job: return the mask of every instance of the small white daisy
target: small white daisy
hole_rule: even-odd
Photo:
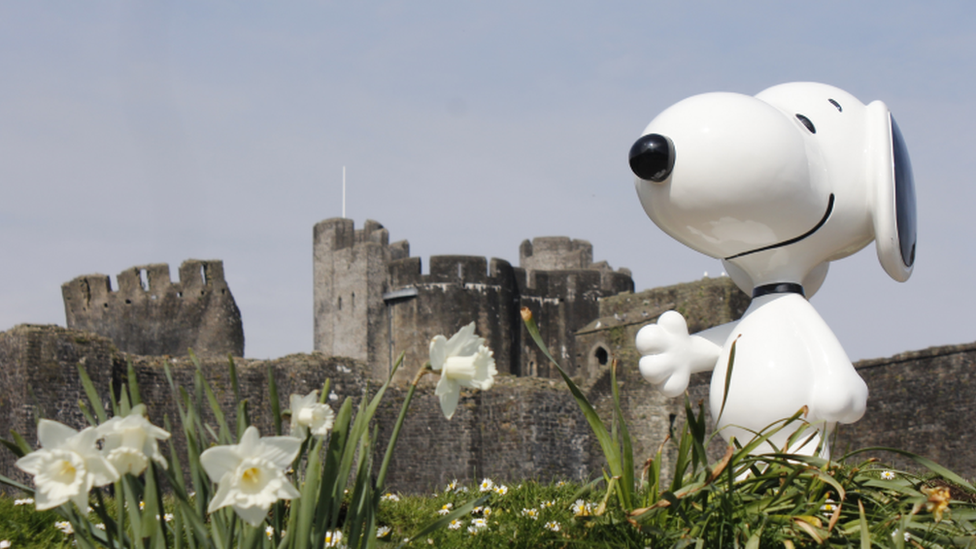
[[[499,495],[503,495],[502,496],[506,495],[508,491],[508,487],[504,485],[498,485],[494,487],[494,492]]]
[[[593,503],[584,502],[582,499],[578,499],[573,505],[572,503],[571,509],[575,516],[591,516],[593,509]]]
[[[478,489],[482,492],[487,492],[493,490],[494,484],[492,480],[488,478],[484,478],[480,485]]]
[[[391,534],[391,527],[383,525],[377,528],[376,537],[381,539],[386,537]]]
[[[338,530],[333,531],[327,531],[325,535],[324,546],[327,547],[339,547],[342,539],[342,533]]]
[[[447,503],[442,506],[442,508],[437,511],[437,514],[442,516],[447,514],[450,513],[453,508],[453,504],[451,503]]]
[[[560,531],[560,525],[558,522],[554,521],[549,521],[543,526],[547,529],[553,532],[557,532]]]
[[[823,515],[830,517],[835,511],[838,508],[837,503],[830,499],[827,499],[820,509]]]
[[[885,470],[880,473],[880,478],[884,480],[892,480],[896,478],[896,475],[893,471],[889,470]]]
[[[483,528],[487,527],[487,520],[483,518],[477,518],[471,520],[471,525],[477,528]]]
[[[453,519],[448,526],[448,528],[452,530],[456,530],[460,529],[463,524],[459,519]]]
[[[382,495],[380,499],[383,501],[399,502],[400,500],[399,496],[395,494],[389,493],[385,493],[387,494]]]
[[[537,509],[533,508],[529,509],[524,507],[521,512],[521,516],[525,516],[534,520],[538,520],[539,513]]]

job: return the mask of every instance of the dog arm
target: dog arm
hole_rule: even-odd
[[[674,311],[668,311],[660,316],[657,323],[641,328],[636,337],[636,346],[642,357],[639,362],[639,368],[643,377],[668,397],[676,397],[686,390],[692,373],[710,371],[714,368],[725,342],[737,323],[734,322],[714,327],[694,335],[688,333],[687,324],[682,315]]]

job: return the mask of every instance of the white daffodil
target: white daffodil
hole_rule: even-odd
[[[41,448],[19,459],[15,466],[28,473],[34,475],[36,510],[51,509],[71,500],[83,511],[87,506],[88,492],[94,486],[103,486],[120,479],[117,470],[101,455],[95,445],[99,437],[95,428],[89,427],[79,432],[64,425],[50,420],[43,419],[38,423],[37,432]]]
[[[168,463],[159,450],[157,440],[168,440],[170,433],[150,423],[145,416],[145,406],[141,404],[132,408],[128,416],[116,416],[97,427],[97,431],[104,440],[102,451],[105,456],[121,475],[128,474],[138,476],[147,468],[150,459],[156,462],[165,469]]]
[[[497,373],[492,351],[484,345],[484,339],[474,334],[475,324],[473,322],[462,328],[448,340],[442,335],[435,336],[430,343],[430,361],[432,369],[440,372],[440,378],[435,391],[440,400],[442,411],[447,419],[451,419],[459,401],[461,387],[487,390],[493,385],[494,377]]]
[[[200,454],[200,462],[211,480],[218,483],[218,489],[208,507],[209,514],[229,504],[244,521],[257,527],[265,518],[271,505],[279,499],[291,499],[299,497],[300,493],[288,480],[284,472],[296,458],[301,445],[301,440],[287,436],[261,437],[256,427],[250,426],[245,431],[238,444],[213,447]]]
[[[304,396],[292,394],[290,398],[291,418],[291,431],[292,435],[304,440],[310,430],[313,436],[320,438],[326,436],[333,425],[335,415],[331,408],[323,403],[319,403],[317,397],[318,391],[314,391]]]

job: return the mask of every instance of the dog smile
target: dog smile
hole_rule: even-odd
[[[824,214],[819,222],[811,229],[803,234],[781,242],[765,246],[726,257],[725,260],[730,260],[751,254],[778,248],[790,245],[800,241],[808,237],[813,234],[818,230],[826,223],[832,212],[835,200],[835,196],[832,192],[829,196],[828,203]]]

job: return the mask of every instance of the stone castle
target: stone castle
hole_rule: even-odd
[[[244,336],[240,312],[225,282],[222,261],[187,260],[179,268],[180,282],[171,282],[168,264],[156,264],[133,267],[117,275],[118,291],[112,291],[109,277],[101,274],[80,276],[62,285],[67,327],[106,336],[126,352],[147,356],[184,355],[189,347],[204,356],[243,356]]]
[[[314,352],[267,361],[235,359],[253,422],[266,434],[271,430],[265,375],[274,375],[281,395],[319,389],[326,378],[333,379],[335,398],[362,396],[386,377],[400,352],[406,357],[398,381],[409,378],[427,359],[429,338],[437,334],[449,335],[472,320],[493,351],[500,374],[492,391],[465,393],[454,419],[444,420],[430,385],[419,390],[403,429],[388,479],[391,489],[421,491],[454,479],[588,478],[600,472],[603,455],[568,390],[525,332],[519,313],[521,306],[531,309],[549,347],[605,418],[610,418],[610,364],[617,358],[622,408],[634,439],[635,463],[640,465],[659,448],[683,408],[683,399],[666,399],[638,376],[633,340],[637,330],[671,308],[683,313],[692,332],[739,318],[750,301],[727,277],[635,292],[629,271],[594,261],[590,243],[563,237],[536,238],[520,244],[518,268],[504,260],[467,256],[433,256],[426,275],[405,241],[389,243],[389,230],[371,220],[358,230],[349,219],[327,219],[314,226]],[[243,356],[244,337],[240,313],[224,279],[222,262],[189,260],[179,268],[179,282],[172,282],[167,265],[136,266],[121,273],[114,292],[106,275],[85,275],[62,285],[68,327],[21,325],[0,334],[0,381],[8,390],[0,394],[0,426],[33,440],[36,413],[80,428],[85,422],[76,403],[85,396],[76,371],[83,364],[106,400],[127,376],[131,363],[155,424],[178,416],[163,368],[168,367],[176,381],[190,387],[196,367],[185,355],[192,346],[208,379],[218,388],[232,419],[234,407],[227,386],[227,355]],[[919,453],[972,478],[976,474],[976,442],[965,427],[976,418],[976,362],[975,344],[926,350],[856,364],[871,392],[866,419],[840,429],[836,447],[891,446]],[[402,384],[393,386],[377,412],[378,448],[385,447],[405,392]],[[709,376],[697,374],[688,391],[693,403],[707,396]],[[23,480],[10,455],[0,454],[0,474]],[[911,464],[894,456],[882,456],[900,466]],[[439,456],[436,468],[428,465],[432,455]],[[954,407],[942,406],[951,393]]]
[[[533,344],[524,343],[520,307],[529,307],[537,318],[546,318],[543,334],[548,346],[576,370],[582,356],[594,351],[577,346],[576,332],[600,316],[599,301],[605,298],[635,289],[628,269],[614,271],[604,262],[594,263],[591,243],[562,237],[539,238],[521,243],[518,268],[503,259],[468,256],[431,256],[428,274],[422,274],[421,258],[409,257],[409,244],[405,240],[389,244],[389,231],[373,220],[357,231],[351,219],[329,219],[314,225],[314,349],[327,355],[351,357],[366,362],[376,380],[387,376],[399,353],[404,353],[404,364],[424,364],[430,339],[437,334],[451,335],[461,326],[474,320],[477,332],[494,352],[498,372],[520,376],[549,376],[548,366]],[[402,370],[402,378],[411,375]]]

